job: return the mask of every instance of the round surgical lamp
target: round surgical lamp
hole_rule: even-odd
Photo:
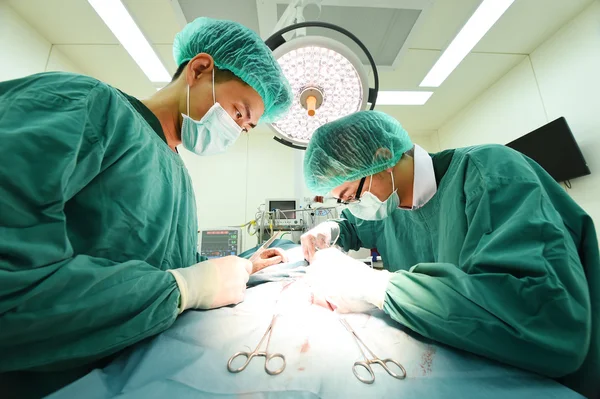
[[[370,104],[370,110],[374,109],[379,88],[379,80],[376,65],[369,51],[359,39],[350,32],[334,24],[313,21],[294,24],[286,27],[275,33],[265,41],[273,52],[292,88],[293,94],[293,102],[289,111],[276,122],[269,124],[276,134],[275,140],[290,147],[305,150],[314,132],[318,127],[347,115],[363,110]],[[356,43],[365,54],[373,71],[374,87],[369,87],[367,72],[359,58],[350,48],[335,40],[321,36],[302,36],[286,41],[283,35],[288,32],[306,27],[314,27],[330,29],[343,34]]]

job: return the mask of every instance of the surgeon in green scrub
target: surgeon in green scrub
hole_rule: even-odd
[[[170,84],[143,102],[95,79],[67,73],[45,73],[0,83],[0,397],[41,396],[76,378],[124,348],[167,329],[184,310],[213,308],[242,302],[249,273],[284,259],[277,251],[265,252],[255,264],[234,256],[203,262],[197,253],[197,214],[191,179],[176,149],[180,145],[201,157],[222,152],[260,121],[274,121],[291,106],[291,89],[272,53],[256,33],[234,22],[199,17],[175,37],[174,56],[179,68]],[[210,195],[219,195],[218,188],[209,188]]]
[[[538,164],[514,150],[496,144],[443,151],[432,155],[412,143],[406,132],[396,120],[381,112],[366,111],[354,114],[325,125],[316,131],[307,149],[304,165],[305,180],[311,191],[320,194],[330,193],[348,205],[341,220],[319,225],[301,238],[305,257],[311,261],[309,276],[329,302],[341,312],[361,312],[378,307],[399,323],[430,339],[556,379],[590,398],[600,396],[600,263],[597,237],[592,220]],[[376,271],[332,248],[323,249],[334,244],[347,251],[375,247],[382,256],[385,271]]]

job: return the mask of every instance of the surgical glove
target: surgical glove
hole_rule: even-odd
[[[278,248],[272,248],[270,249],[266,249],[261,252],[258,259],[252,261],[252,274],[253,274],[267,267],[289,261],[284,251]]]
[[[222,258],[214,259],[196,264],[189,267],[168,270],[175,278],[180,291],[180,304],[179,309],[180,313],[187,309],[211,309],[238,303],[244,300],[246,287],[252,267],[252,263],[245,259],[234,256],[228,256]]]
[[[378,271],[369,267],[362,262],[354,259],[333,248],[316,252],[312,265],[307,268],[307,277],[315,292],[323,295],[336,311],[342,313],[360,313],[369,311],[377,308],[382,309],[387,288],[391,275],[388,271]]]
[[[329,221],[330,222],[325,222],[318,225],[301,236],[301,244],[305,259],[310,263],[311,263],[317,250],[320,249],[325,249],[334,245],[338,238],[340,233],[339,225],[335,222]]]

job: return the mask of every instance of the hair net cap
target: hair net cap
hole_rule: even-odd
[[[326,124],[318,128],[313,135],[309,143],[304,160],[304,176],[306,184],[311,191],[322,196],[346,182],[357,180],[370,175],[378,173],[393,166],[399,161],[403,154],[411,149],[413,145],[406,131],[397,120],[384,113],[376,111],[362,111],[347,116]]]
[[[173,46],[173,55],[178,66],[201,53],[207,53],[213,57],[215,65],[220,69],[227,69],[258,92],[264,102],[265,110],[261,122],[273,122],[290,108],[292,100],[292,91],[278,63],[273,56],[271,51],[261,38],[253,31],[237,22],[200,17],[185,26],[183,30],[176,35]]]

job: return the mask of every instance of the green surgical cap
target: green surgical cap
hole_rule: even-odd
[[[385,113],[374,111],[362,111],[347,116],[319,127],[312,136],[305,155],[304,164],[304,176],[307,187],[316,194],[323,195],[346,182],[360,179],[380,172],[395,165],[400,159],[404,153],[412,149],[413,145],[407,133],[398,121]]]
[[[253,31],[236,22],[200,17],[185,26],[183,30],[176,35],[173,46],[173,55],[178,66],[190,60],[200,53],[207,53],[213,57],[215,65],[220,69],[227,69],[258,92],[264,102],[265,110],[260,122],[271,122],[275,121],[290,108],[292,99],[292,91],[278,63],[273,56],[271,51],[261,38]]]

